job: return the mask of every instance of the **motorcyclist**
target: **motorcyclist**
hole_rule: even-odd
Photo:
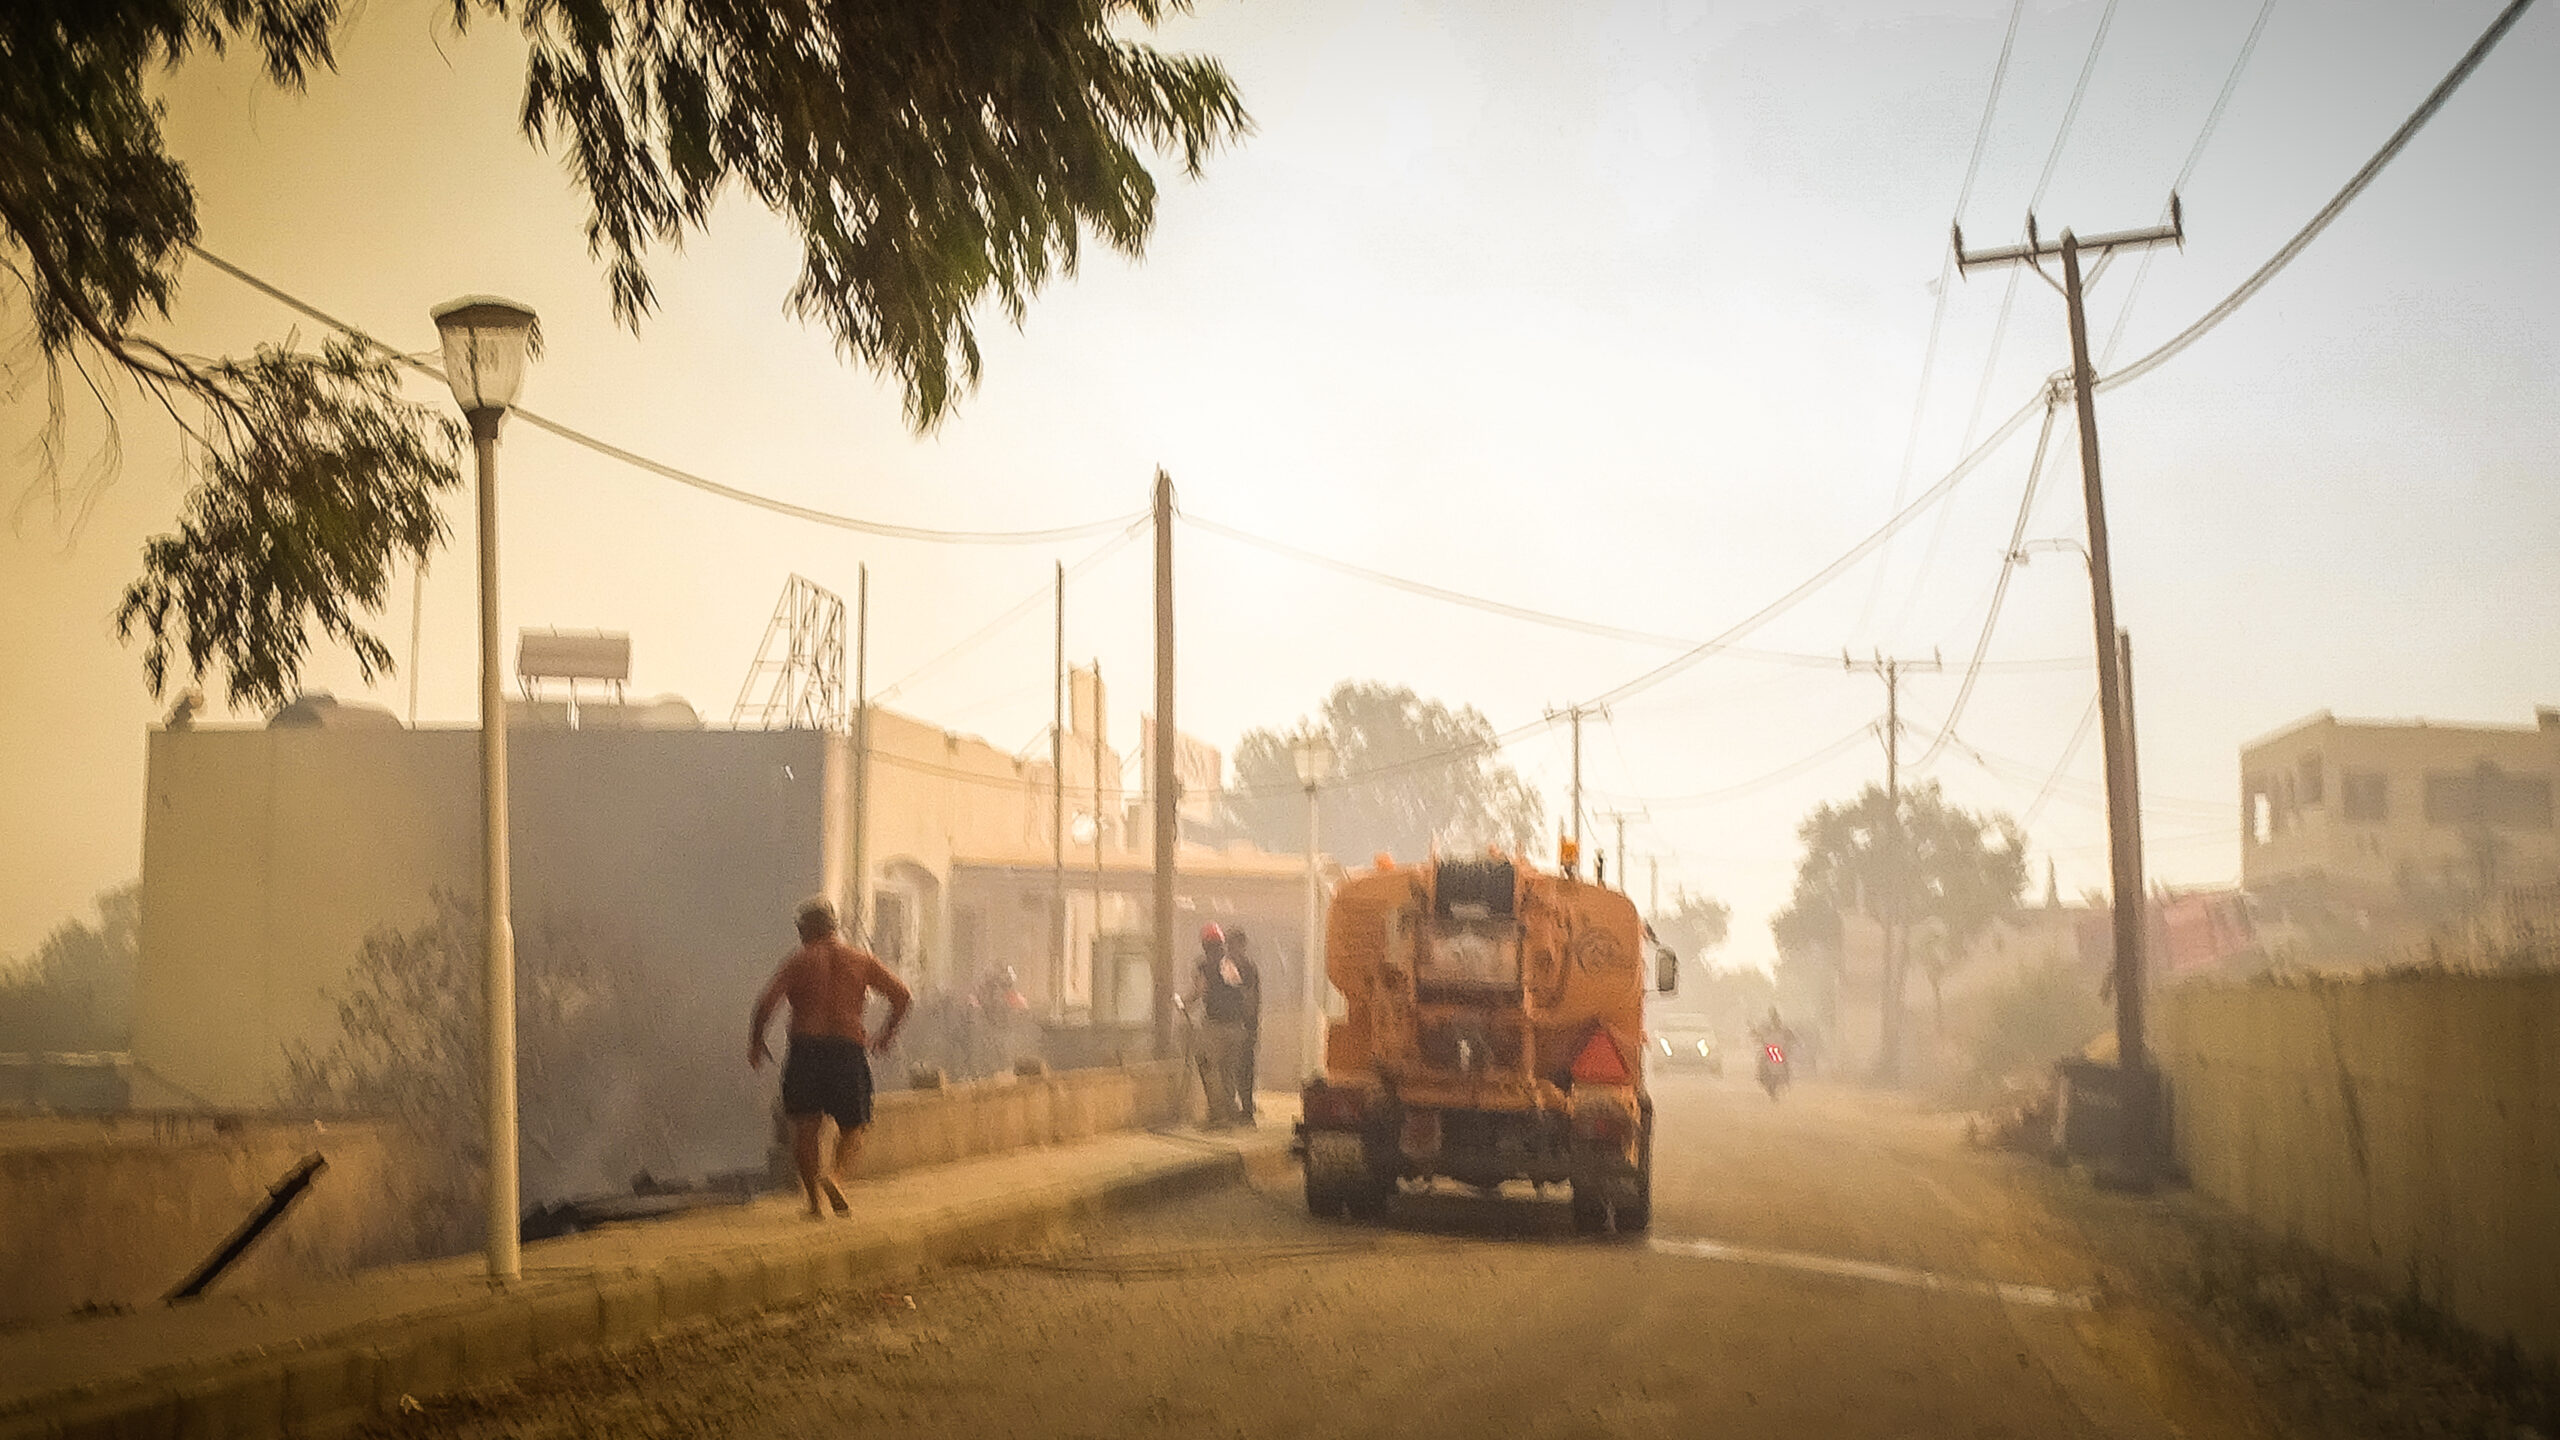
[[[1775,1097],[1778,1086],[1790,1079],[1791,1060],[1796,1044],[1795,1034],[1783,1021],[1777,1008],[1773,1003],[1764,1019],[1750,1027],[1759,1052],[1756,1067],[1758,1081]]]

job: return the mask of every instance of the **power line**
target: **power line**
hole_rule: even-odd
[[[2193,344],[2263,288],[2344,211],[2426,125],[2494,49],[2534,0],[2511,0],[2434,89],[2328,203],[2270,259],[2204,315],[2158,347],[2120,369],[2098,378],[2093,388],[2101,392],[2142,377]]]
[[[2107,0],[2028,205],[2030,216],[2041,206],[2073,129],[2120,0]],[[1963,435],[1968,445],[1976,432],[1993,383],[2022,276],[2014,269],[2007,278],[1977,393]],[[1911,602],[1904,607],[1903,621],[1907,624],[1942,544],[1950,513],[1942,511],[1933,524],[1931,534],[1913,583]]]
[[[1591,704],[1607,706],[1651,688],[1697,664],[1793,606],[1866,557],[1946,495],[2024,425],[2038,403],[2030,399],[1936,483],[1818,572],[1716,636],[1602,694]]]
[[[1927,765],[1950,740],[1973,691],[1992,639],[2040,484],[2040,478],[2060,408],[2060,397],[2053,388],[2047,390],[2045,416],[2023,489],[2010,540],[2002,556],[1990,603],[1972,656],[1945,721],[1916,764]]]
[[[510,412],[524,422],[584,448],[655,475],[725,499],[811,523],[885,537],[940,544],[1012,545],[1054,543],[1106,534],[1144,516],[1135,513],[1073,525],[1022,531],[975,531],[943,530],[884,522],[816,509],[729,486],[623,448],[517,405]],[[191,242],[190,251],[217,269],[304,316],[362,342],[398,364],[443,383],[447,379],[440,367],[395,349],[356,325],[343,321]]]
[[[1925,413],[1954,271],[1952,254],[1943,259],[1941,272],[1933,292],[1932,313],[1904,449],[1898,470],[1891,508],[1899,508],[1905,496]],[[1976,181],[2026,1],[2014,0],[1955,207],[1959,217],[1965,212]],[[1886,580],[1885,567],[1879,566],[1858,622],[1860,631],[1867,626]]]
[[[1602,794],[1604,798],[1616,803],[1637,803],[1648,809],[1678,809],[1719,803],[1754,793],[1810,772],[1860,746],[1874,734],[1881,716],[1860,726],[1819,749],[1764,774],[1726,786],[1690,794],[1658,798]]]
[[[2214,135],[2274,9],[2277,0],[2263,0],[2254,21],[2217,96],[2171,188],[2171,194],[2182,194]],[[2119,315],[2101,355],[2100,365],[2110,364],[2135,307],[2135,301],[2156,257],[2156,250],[2146,249],[2128,288]]]
[[[998,631],[1054,597],[1054,585],[1045,584],[945,650],[917,666],[869,697],[875,703],[894,695],[916,679],[990,638]],[[1147,528],[1146,517],[1140,517],[1117,536],[1068,568],[1064,574],[1071,579],[1080,576],[1131,542]]]
[[[2093,693],[2063,752],[2020,821],[2022,830],[2031,827],[2082,748],[2095,722],[2099,709],[2099,698]]]
[[[1220,537],[1388,588],[1524,622],[1603,638],[1687,651],[1701,644],[1696,638],[1635,629],[1561,615],[1438,586],[1354,563],[1184,512],[1177,516],[1182,523]],[[1728,646],[1717,652],[1733,658],[1832,670],[1839,663],[1836,655]],[[1989,662],[1994,669],[2036,669],[2076,668],[2086,663],[2074,656]]]

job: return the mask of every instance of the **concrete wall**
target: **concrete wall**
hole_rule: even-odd
[[[873,1127],[866,1133],[860,1173],[876,1175],[1025,1147],[1074,1141],[1113,1131],[1176,1123],[1196,1102],[1197,1083],[1186,1085],[1184,1068],[1178,1061],[1062,1072],[1041,1078],[1007,1077],[952,1086],[947,1090],[885,1092],[877,1098]]]
[[[152,735],[134,1054],[138,1104],[253,1110],[275,1101],[290,1044],[325,1049],[339,1033],[335,1000],[368,932],[429,920],[435,887],[475,901],[479,890],[477,735],[473,730],[201,729]],[[519,949],[550,925],[627,952],[644,978],[654,1032],[631,1064],[687,1077],[672,1152],[647,1161],[669,1174],[700,1173],[760,1164],[764,1084],[742,1064],[746,1008],[793,940],[790,909],[842,866],[843,815],[829,806],[828,736],[812,731],[567,731],[520,727],[511,732],[511,849]],[[628,1175],[565,1176],[563,1194],[620,1182]],[[617,1125],[610,1096],[597,1098],[602,1124]]]
[[[215,1287],[220,1294],[252,1292],[291,1281],[345,1273],[397,1242],[387,1228],[396,1222],[379,1200],[392,1167],[383,1135],[370,1125],[135,1115],[113,1119],[0,1119],[0,1310],[0,1323],[61,1316],[85,1305],[154,1305],[220,1245],[302,1157],[317,1150],[329,1162],[303,1196]]]
[[[2385,976],[2284,985],[2180,986],[2158,994],[2153,1044],[2171,1087],[2175,1152],[2197,1188],[2266,1228],[2435,1305],[2493,1339],[2512,1337],[2529,1353],[2560,1363],[2560,1048],[2560,976]]]

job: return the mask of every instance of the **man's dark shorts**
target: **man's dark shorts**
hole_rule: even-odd
[[[844,1129],[851,1130],[868,1124],[872,1118],[874,1085],[864,1046],[848,1037],[799,1034],[791,1039],[782,1075],[782,1100],[786,1116],[830,1115]]]

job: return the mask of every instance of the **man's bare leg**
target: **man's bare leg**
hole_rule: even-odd
[[[821,1216],[822,1146],[822,1128],[826,1118],[821,1114],[792,1116],[794,1161],[807,1199],[807,1216],[814,1218]]]
[[[850,1206],[840,1187],[851,1178],[851,1170],[860,1153],[862,1145],[862,1132],[860,1128],[839,1125],[829,1173],[825,1179],[825,1191],[838,1214],[850,1214]]]

